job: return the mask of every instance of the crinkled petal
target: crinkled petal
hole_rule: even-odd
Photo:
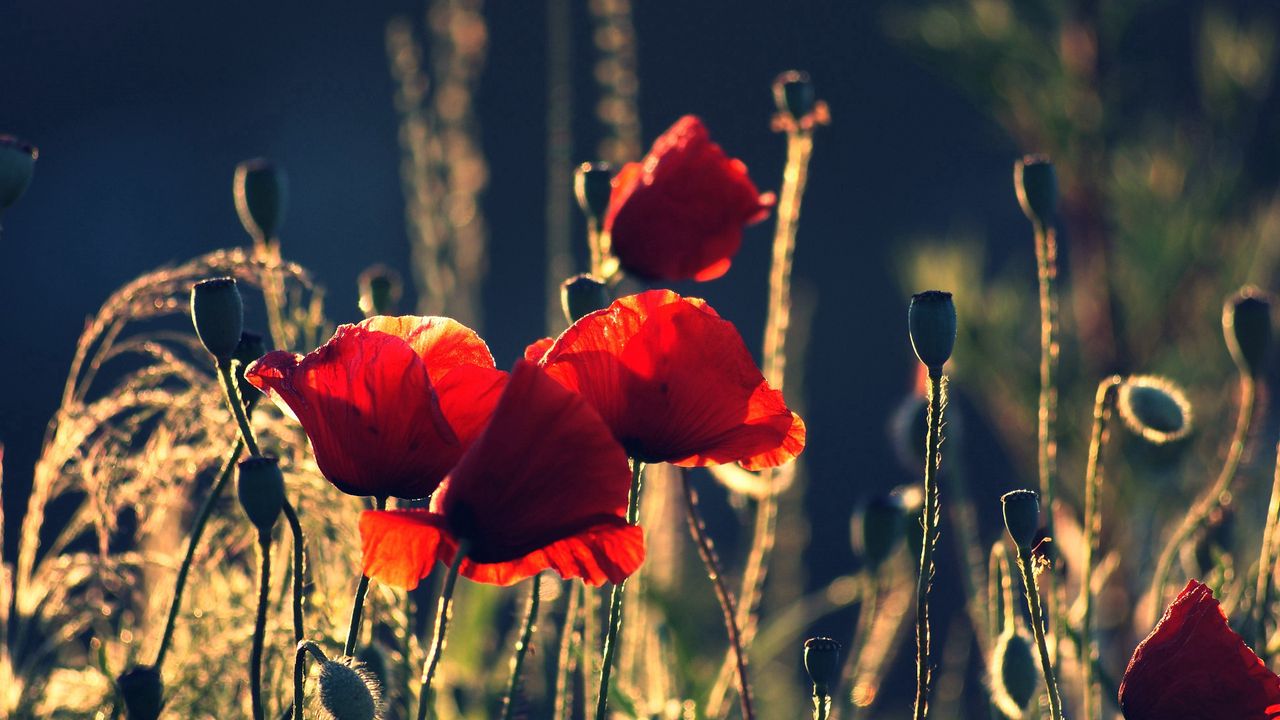
[[[552,570],[565,579],[579,578],[588,585],[599,586],[607,582],[619,584],[643,565],[645,554],[643,531],[637,526],[627,525],[622,519],[594,526],[536,549],[520,557],[505,561],[487,563],[466,559],[461,565],[459,573],[477,582],[496,585],[509,586],[545,570]],[[452,562],[457,543],[448,539],[440,556],[443,563]]]
[[[442,376],[456,367],[470,365],[493,369],[495,365],[492,355],[486,343],[471,329],[451,318],[435,316],[375,316],[362,321],[358,326],[373,331],[389,334],[400,338],[410,345],[422,360],[433,383],[438,382]]]
[[[531,362],[539,363],[553,344],[554,338],[546,337],[538,340],[528,345],[524,353],[524,359]]]
[[[423,510],[364,511],[359,521],[362,547],[363,574],[391,586],[412,590],[431,572],[440,554],[442,539],[447,535],[443,518]]]

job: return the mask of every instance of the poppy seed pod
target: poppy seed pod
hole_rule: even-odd
[[[240,462],[239,468],[237,492],[242,507],[253,525],[262,533],[270,533],[283,507],[285,499],[284,479],[277,458],[270,456],[254,456]]]
[[[1226,343],[1233,359],[1242,374],[1256,378],[1264,374],[1271,348],[1273,332],[1270,295],[1248,285],[1226,300],[1223,313],[1223,325]]]
[[[951,356],[957,333],[957,318],[952,293],[933,290],[913,295],[909,308],[909,331],[913,348],[919,360],[932,371],[941,372],[942,367]]]
[[[1015,186],[1018,200],[1025,215],[1033,222],[1043,227],[1051,226],[1055,220],[1058,197],[1058,185],[1054,165],[1048,157],[1043,155],[1028,155],[1016,161],[1014,171]]]
[[[873,571],[877,570],[888,558],[903,540],[908,513],[907,508],[900,493],[896,492],[871,498],[854,518],[851,524],[853,545],[869,568]]]
[[[163,683],[159,669],[149,665],[140,665],[129,669],[116,679],[116,686],[125,706],[127,720],[156,720],[160,715],[163,704]]]
[[[608,210],[612,189],[613,167],[607,163],[600,162],[596,163],[583,163],[575,170],[574,191],[579,205],[583,212],[594,221],[602,221]]]
[[[240,342],[243,325],[243,303],[235,278],[223,277],[201,281],[193,286],[190,301],[193,323],[198,337],[207,350],[215,357],[220,365],[229,362]]]
[[[832,686],[838,682],[841,669],[840,656],[841,644],[833,639],[824,637],[815,637],[807,640],[804,644],[804,662],[805,668],[813,684],[815,697],[830,696]]]
[[[1039,518],[1040,512],[1038,494],[1031,490],[1022,489],[1009,492],[1001,497],[1004,521],[1008,534],[1020,549],[1032,547],[1035,543],[1036,534],[1039,527]]]
[[[1192,408],[1183,390],[1168,379],[1158,376],[1140,375],[1126,378],[1120,386],[1117,395],[1117,412],[1126,428],[1152,445],[1166,445],[1179,442],[1190,435],[1193,425]]]
[[[374,720],[381,717],[381,686],[374,674],[355,658],[344,657],[334,661],[325,661],[320,665],[315,698],[315,714],[329,720]]]
[[[402,294],[402,282],[400,274],[392,268],[382,264],[376,264],[367,268],[359,275],[358,284],[360,294],[358,305],[366,317],[381,315],[394,315]]]
[[[772,86],[775,103],[779,112],[788,114],[797,122],[814,112],[817,101],[814,87],[808,74],[801,71],[791,70],[779,74],[775,79]]]
[[[589,274],[580,274],[565,280],[561,285],[561,295],[562,305],[566,318],[571,324],[587,314],[608,307],[611,302],[607,285],[599,279]]]
[[[1036,697],[1042,675],[1031,639],[1009,627],[999,637],[994,648],[991,663],[991,691],[993,700],[1005,716],[1014,720],[1023,718],[1030,703]]]
[[[287,209],[288,187],[287,176],[283,169],[270,160],[258,158],[240,163],[235,170],[233,189],[235,204],[241,222],[248,233],[256,238],[267,239],[274,237],[282,224]]]
[[[35,161],[38,157],[38,150],[33,146],[9,135],[0,135],[0,212],[13,205],[26,190],[33,174]]]

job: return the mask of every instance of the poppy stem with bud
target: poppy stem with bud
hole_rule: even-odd
[[[525,658],[535,632],[540,605],[541,583],[541,572],[531,577],[530,596],[520,636],[515,645],[514,653],[511,663],[511,674],[506,695],[503,704],[502,720],[512,720],[515,716],[515,707],[520,685],[520,679]]]
[[[448,627],[452,616],[452,603],[460,568],[470,549],[470,542],[461,538],[456,549],[454,558],[445,577],[438,603],[434,640],[423,670],[417,716],[417,720],[425,720],[429,717],[435,717],[433,680],[445,647]]]
[[[310,653],[318,662],[327,662],[328,658],[320,647],[313,641],[299,641],[296,646],[294,669],[294,698],[292,719],[297,720],[304,720],[303,707],[305,700],[306,654]]]
[[[265,720],[265,715],[262,697],[262,660],[264,649],[267,614],[270,598],[271,537],[269,532],[259,530],[258,535],[259,575],[257,606],[250,661],[250,686],[253,720]]]
[[[350,657],[355,655],[360,633],[363,609],[370,581],[370,577],[362,573],[357,586],[350,618],[349,626],[343,654]],[[375,501],[375,509],[381,511],[386,509],[387,499],[379,496]]]
[[[614,585],[611,591],[608,622],[602,658],[595,720],[606,720],[610,678],[622,623],[623,603],[625,580]],[[627,523],[633,525],[637,524],[639,513],[639,501],[644,463],[634,457],[631,462],[632,466],[632,477],[628,500]]]
[[[1040,522],[1039,498],[1035,492],[1030,490],[1014,490],[1001,497],[1006,530],[1017,548],[1017,562],[1023,581],[1032,631],[1037,647],[1049,702],[1051,720],[1063,720],[1060,695],[1045,633],[1046,621],[1036,577],[1036,568],[1033,549]]]
[[[1122,376],[1114,375],[1100,382],[1096,393],[1092,427],[1085,478],[1085,505],[1083,527],[1085,538],[1083,552],[1081,588],[1082,607],[1081,634],[1084,659],[1081,664],[1083,700],[1082,717],[1086,720],[1091,720],[1100,714],[1093,668],[1098,652],[1093,633],[1093,598],[1092,581],[1095,558],[1098,551],[1101,522],[1099,496],[1104,477],[1103,468],[1105,450],[1109,434],[1108,424],[1114,409],[1118,389],[1123,381]]]

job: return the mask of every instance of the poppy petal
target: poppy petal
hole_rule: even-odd
[[[643,531],[637,526],[627,525],[622,519],[593,526],[534,550],[524,556],[501,562],[486,563],[465,559],[460,567],[460,574],[476,582],[504,586],[512,585],[545,570],[553,570],[565,579],[581,578],[588,585],[599,586],[607,582],[619,584],[643,565],[645,554]],[[449,537],[442,548],[441,562],[452,562],[457,543]]]
[[[454,367],[469,365],[491,368],[496,367],[492,355],[486,343],[471,329],[451,318],[435,316],[375,316],[362,321],[358,326],[373,331],[389,334],[400,338],[410,345],[422,360],[433,384]]]
[[[443,518],[423,510],[366,511],[361,514],[359,526],[361,536],[363,574],[390,586],[412,590],[431,572],[440,553],[442,539],[446,537]]]
[[[540,362],[555,340],[549,337],[544,337],[528,345],[524,353],[524,359],[531,362]]]
[[[477,439],[492,414],[507,380],[507,372],[477,365],[463,365],[445,372],[436,383],[435,388],[442,413],[463,446],[468,447]]]

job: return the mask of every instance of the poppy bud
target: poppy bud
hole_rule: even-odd
[[[814,112],[816,104],[816,94],[808,73],[793,70],[780,73],[773,82],[773,91],[775,102],[779,112],[788,114],[797,122]]]
[[[316,714],[329,720],[373,720],[381,715],[381,687],[376,677],[354,658],[344,657],[334,661],[323,661],[320,666],[315,699]]]
[[[1166,445],[1178,442],[1188,437],[1192,429],[1192,408],[1182,389],[1164,377],[1143,375],[1127,377],[1120,386],[1117,396],[1117,413],[1128,430],[1152,445]]]
[[[243,324],[243,303],[235,278],[224,277],[205,280],[193,285],[190,302],[193,321],[197,335],[204,346],[217,360],[220,365],[229,361],[240,343]]]
[[[251,522],[262,533],[270,533],[282,509],[285,499],[284,479],[277,458],[270,456],[254,456],[240,462],[237,491],[241,505]]]
[[[957,318],[952,293],[940,291],[927,291],[913,295],[909,308],[909,328],[912,345],[919,360],[932,371],[941,372],[942,367],[951,356],[957,333]]]
[[[574,185],[575,193],[579,206],[588,217],[597,222],[602,221],[608,209],[612,191],[613,167],[607,163],[583,163],[576,169]]]
[[[233,354],[233,360],[237,363],[235,367],[237,384],[243,399],[248,407],[252,407],[262,395],[259,391],[246,381],[245,370],[249,365],[263,356],[267,351],[263,337],[259,334],[249,331],[242,331],[240,340]]]
[[[587,274],[579,274],[564,281],[561,285],[561,294],[562,306],[567,319],[571,323],[592,312],[608,307],[610,303],[608,288],[606,284],[594,276]]]
[[[830,687],[838,682],[841,669],[840,657],[841,643],[825,636],[807,639],[804,645],[804,662],[805,668],[814,686],[814,697],[830,696]]]
[[[1039,527],[1039,504],[1038,495],[1035,491],[1023,489],[1009,492],[1002,496],[1003,514],[1005,525],[1009,535],[1020,549],[1032,547],[1035,543],[1036,533]]]
[[[908,511],[900,493],[896,492],[871,498],[854,518],[851,524],[853,546],[859,553],[869,569],[875,571],[883,564],[903,540]]]
[[[233,190],[236,209],[243,226],[251,236],[264,239],[275,237],[283,221],[287,207],[288,195],[288,183],[285,171],[270,160],[259,158],[240,163],[235,170]]]
[[[1028,707],[1037,694],[1041,677],[1038,660],[1029,638],[1009,627],[999,636],[993,651],[991,666],[991,686],[992,698],[1001,711],[1008,717],[1017,720],[1024,716]]]
[[[1028,155],[1016,161],[1014,171],[1015,187],[1019,203],[1028,219],[1044,228],[1052,225],[1055,219],[1058,199],[1058,188],[1055,168],[1050,159],[1043,155]]]
[[[156,720],[160,715],[163,704],[163,684],[159,670],[149,665],[141,665],[130,668],[116,679],[116,686],[125,706],[127,720]]]
[[[1269,295],[1251,286],[1246,286],[1226,301],[1223,313],[1223,325],[1226,342],[1233,359],[1242,374],[1256,378],[1264,375],[1272,341],[1271,299]]]
[[[13,205],[25,191],[30,182],[39,151],[33,146],[9,135],[0,135],[0,212]]]
[[[375,264],[365,269],[358,277],[359,293],[359,307],[366,317],[381,315],[394,315],[402,294],[402,281],[398,272],[384,264]]]

